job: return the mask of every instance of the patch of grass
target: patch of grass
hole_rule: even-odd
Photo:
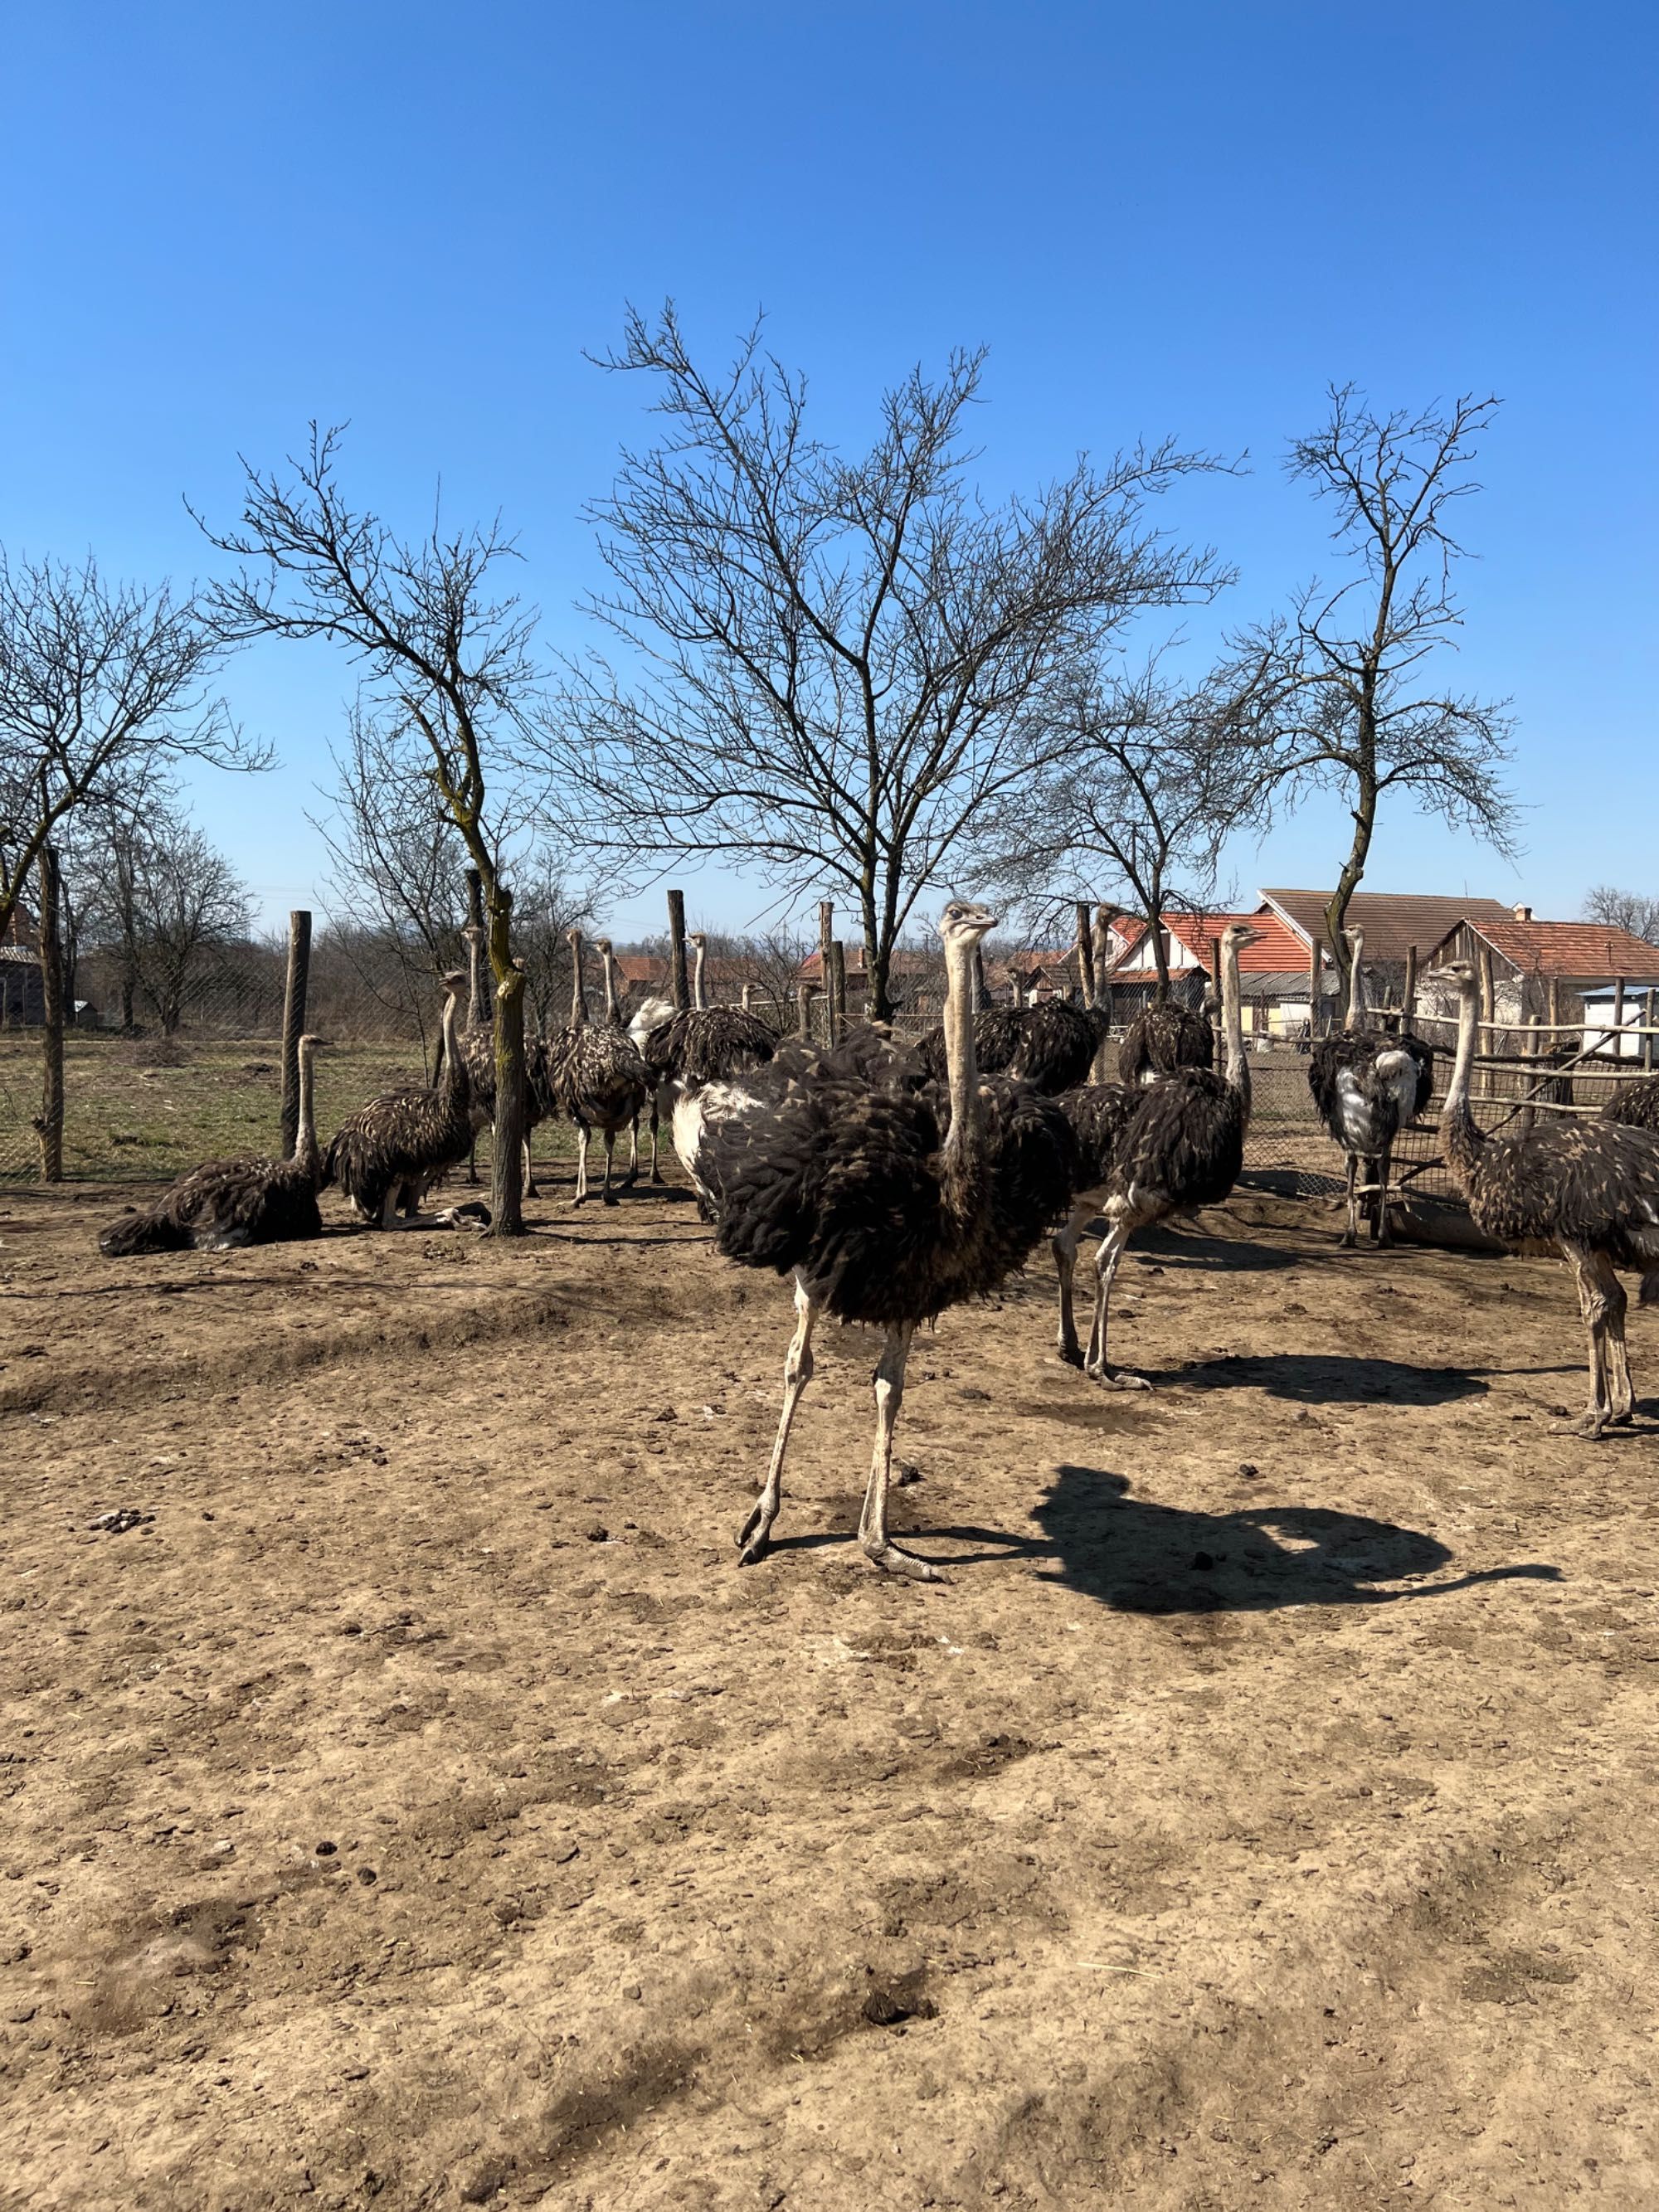
[[[65,1041],[65,1172],[71,1180],[164,1181],[206,1159],[275,1152],[280,1143],[279,1042],[264,1038],[185,1038],[161,1059],[127,1039],[106,1034],[71,1034]],[[316,1122],[324,1144],[347,1115],[375,1093],[424,1081],[418,1052],[413,1048],[373,1043],[330,1046],[318,1056]],[[41,1094],[40,1032],[0,1032],[0,1180],[33,1180],[38,1174],[39,1146],[31,1122]],[[537,1159],[568,1158],[574,1150],[570,1132],[562,1126],[537,1131],[533,1148]],[[487,1176],[491,1139],[485,1131],[478,1146],[479,1172]]]

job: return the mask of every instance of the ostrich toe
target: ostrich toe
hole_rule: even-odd
[[[915,1581],[945,1583],[949,1578],[938,1568],[890,1541],[879,1544],[866,1543],[861,1547],[871,1564],[882,1571]]]

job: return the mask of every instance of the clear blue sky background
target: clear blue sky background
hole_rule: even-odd
[[[1465,684],[1515,699],[1528,852],[1518,872],[1406,811],[1385,823],[1370,872],[1373,888],[1490,890],[1568,915],[1598,878],[1659,891],[1655,848],[1655,10],[1633,4],[1164,4],[593,5],[119,5],[62,0],[6,11],[2,537],[150,578],[205,565],[180,496],[228,516],[241,453],[268,464],[297,442],[308,417],[350,418],[349,483],[361,499],[418,526],[441,471],[451,513],[502,511],[520,534],[552,645],[580,639],[573,603],[597,571],[580,503],[606,487],[618,443],[642,434],[644,388],[582,360],[617,335],[623,304],[676,296],[692,336],[718,350],[763,302],[777,349],[810,371],[828,433],[856,441],[881,383],[962,342],[990,344],[982,481],[998,493],[1148,434],[1253,456],[1254,473],[1185,496],[1178,518],[1239,563],[1231,615],[1263,614],[1328,556],[1318,514],[1278,469],[1286,437],[1318,420],[1326,383],[1354,378],[1386,404],[1487,388],[1505,398],[1467,526]],[[228,678],[238,714],[278,744],[282,770],[258,782],[199,778],[198,810],[273,913],[313,898],[320,853],[305,819],[351,678],[322,646],[247,655]],[[1231,858],[1238,886],[1328,882],[1345,824],[1326,805]],[[708,878],[690,891],[707,918],[743,923],[761,898]],[[656,897],[611,921],[655,925]]]

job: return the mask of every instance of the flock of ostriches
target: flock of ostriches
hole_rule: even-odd
[[[858,1024],[834,1048],[778,1035],[748,1011],[706,1005],[700,936],[691,1009],[649,1000],[623,1025],[611,944],[601,938],[607,1019],[587,1020],[578,933],[572,1024],[530,1048],[529,1122],[563,1114],[578,1131],[577,1202],[586,1198],[586,1146],[595,1128],[605,1140],[606,1204],[617,1137],[630,1133],[630,1182],[639,1172],[639,1117],[649,1109],[654,1181],[662,1114],[727,1260],[793,1279],[796,1316],[776,1439],[757,1502],[738,1538],[745,1563],[763,1556],[780,1508],[784,1459],[821,1315],[879,1329],[874,1452],[860,1528],[860,1547],[878,1567],[925,1581],[939,1571],[891,1541],[887,1508],[894,1436],[913,1333],[952,1304],[992,1292],[1048,1238],[1059,1271],[1060,1353],[1103,1386],[1147,1387],[1108,1361],[1106,1317],[1123,1249],[1140,1229],[1226,1198],[1241,1170],[1251,1092],[1242,1022],[1237,954],[1256,933],[1235,922],[1220,937],[1220,1074],[1209,1020],[1166,1001],[1152,1006],[1121,1041],[1117,1083],[1091,1082],[1109,1024],[1104,1012],[1055,1000],[1024,1009],[975,1011],[976,954],[998,918],[981,904],[953,898],[939,921],[948,984],[942,1029],[908,1047],[880,1024]],[[1589,1340],[1591,1396],[1579,1431],[1594,1437],[1632,1415],[1620,1268],[1640,1274],[1643,1303],[1659,1303],[1659,1079],[1623,1085],[1603,1117],[1483,1133],[1468,1103],[1480,998],[1474,969],[1457,962],[1438,972],[1459,994],[1457,1050],[1439,1124],[1447,1164],[1480,1229],[1516,1250],[1557,1252],[1573,1267]],[[312,1037],[301,1042],[299,1138],[290,1159],[212,1162],[184,1175],[152,1207],[122,1217],[100,1239],[106,1255],[270,1242],[319,1236],[319,1190],[336,1182],[369,1225],[418,1224],[431,1187],[464,1164],[495,1106],[492,1041],[479,1018],[482,943],[472,933],[472,1018],[457,1023],[462,974],[446,976],[441,1070],[433,1087],[381,1095],[349,1118],[325,1152],[314,1134]],[[1390,1155],[1397,1133],[1429,1101],[1432,1055],[1415,1037],[1367,1028],[1358,931],[1346,1027],[1314,1047],[1309,1081],[1323,1121],[1348,1157],[1346,1243],[1355,1243],[1362,1197],[1377,1241],[1388,1241]],[[1103,1223],[1088,1347],[1080,1346],[1073,1317],[1073,1270],[1079,1238],[1092,1222]],[[460,1206],[438,1220],[488,1219],[482,1208]]]

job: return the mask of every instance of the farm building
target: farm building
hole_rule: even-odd
[[[1163,916],[1172,994],[1179,1002],[1198,1006],[1210,979],[1214,946],[1229,923],[1243,919],[1261,933],[1259,941],[1239,954],[1240,979],[1248,1033],[1260,1036],[1295,1035],[1308,1018],[1309,956],[1282,918],[1264,907],[1245,913],[1167,913]],[[1147,1004],[1157,987],[1158,972],[1146,925],[1125,916],[1113,933],[1123,947],[1110,975],[1115,1018],[1132,1019]]]
[[[1637,1036],[1613,1037],[1626,1026],[1651,1023],[1647,994],[1659,992],[1659,946],[1603,923],[1537,921],[1528,907],[1516,907],[1502,920],[1468,916],[1458,921],[1428,951],[1425,969],[1454,959],[1468,961],[1491,979],[1491,1019],[1519,1026],[1534,1018],[1544,1024],[1583,1023],[1583,1049],[1640,1058],[1643,1041]],[[1424,985],[1419,996],[1426,1012],[1443,1012],[1431,986]]]

